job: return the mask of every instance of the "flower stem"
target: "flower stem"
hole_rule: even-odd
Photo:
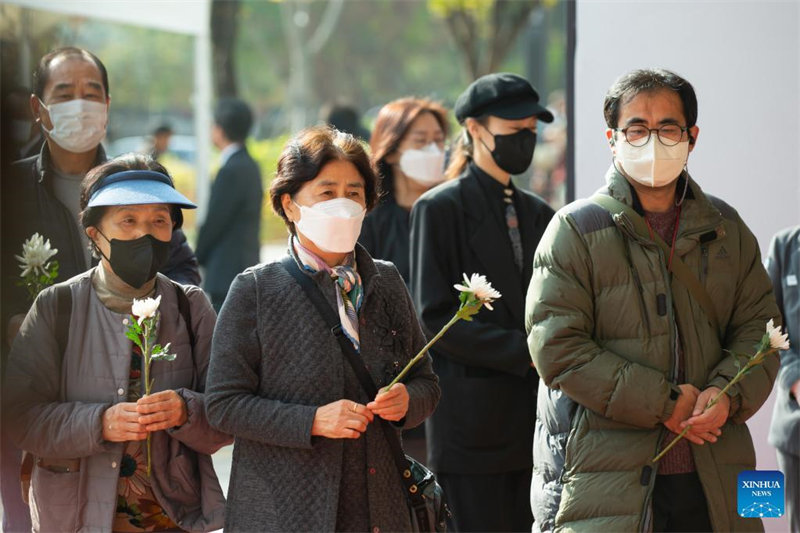
[[[721,397],[735,384],[742,379],[747,372],[753,367],[760,363],[766,355],[776,351],[773,347],[764,352],[759,352],[752,357],[747,362],[718,394],[713,397],[704,408],[703,413],[718,403]],[[692,426],[688,426],[678,435],[659,453],[651,461],[656,462],[662,458],[669,450],[677,444],[677,442],[685,436]],[[756,359],[762,353],[763,357]]]
[[[450,320],[419,352],[415,357],[411,359],[401,372],[393,379],[389,385],[382,389],[382,393],[388,391],[391,387],[401,380],[410,370],[424,355],[446,332],[452,326],[461,319],[458,311]]]
[[[150,379],[149,375],[150,371],[150,355],[151,347],[149,342],[150,338],[150,319],[145,319],[143,322],[143,345],[142,364],[144,372],[144,391],[146,397],[150,392]],[[151,436],[149,431],[147,434],[146,450],[147,460],[147,473],[148,479],[151,475]]]

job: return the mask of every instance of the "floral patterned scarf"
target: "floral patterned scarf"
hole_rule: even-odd
[[[353,344],[357,352],[360,350],[358,319],[358,314],[360,310],[363,298],[363,288],[361,278],[357,271],[354,252],[348,254],[343,264],[331,268],[320,258],[302,245],[296,237],[290,237],[289,245],[293,248],[305,269],[312,272],[325,271],[333,278],[338,289],[336,292],[338,312],[344,334]]]

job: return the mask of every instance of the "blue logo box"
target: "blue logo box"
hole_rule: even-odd
[[[742,471],[738,476],[737,502],[739,516],[749,518],[774,518],[781,517],[784,513],[785,498],[784,487],[784,474],[779,471]]]

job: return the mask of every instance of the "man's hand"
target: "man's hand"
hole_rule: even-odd
[[[797,380],[791,387],[790,389],[791,393],[794,397],[795,402],[800,403],[800,380]]]
[[[678,397],[673,413],[664,423],[667,428],[674,433],[680,433],[683,428],[680,424],[691,416],[696,405],[699,392],[697,388],[690,384],[683,384],[679,386],[681,393]],[[702,439],[695,435],[687,434],[686,438],[692,442],[698,444],[702,444]]]
[[[716,387],[709,387],[699,394],[691,418],[681,423],[681,429],[685,428],[688,424],[692,426],[689,433],[703,438],[711,442],[716,442],[716,437],[722,434],[720,428],[724,425],[728,418],[730,409],[730,399],[727,394],[723,394],[715,405],[703,412],[708,403],[722,391]],[[706,438],[709,434],[712,438]]]

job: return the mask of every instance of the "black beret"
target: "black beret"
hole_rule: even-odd
[[[552,122],[554,117],[546,108],[539,104],[539,96],[537,92],[527,80],[517,75],[510,73],[493,73],[481,77],[474,81],[458,98],[454,107],[455,115],[459,123],[463,123],[466,118],[490,115],[505,119],[514,120],[534,116],[546,123]]]

